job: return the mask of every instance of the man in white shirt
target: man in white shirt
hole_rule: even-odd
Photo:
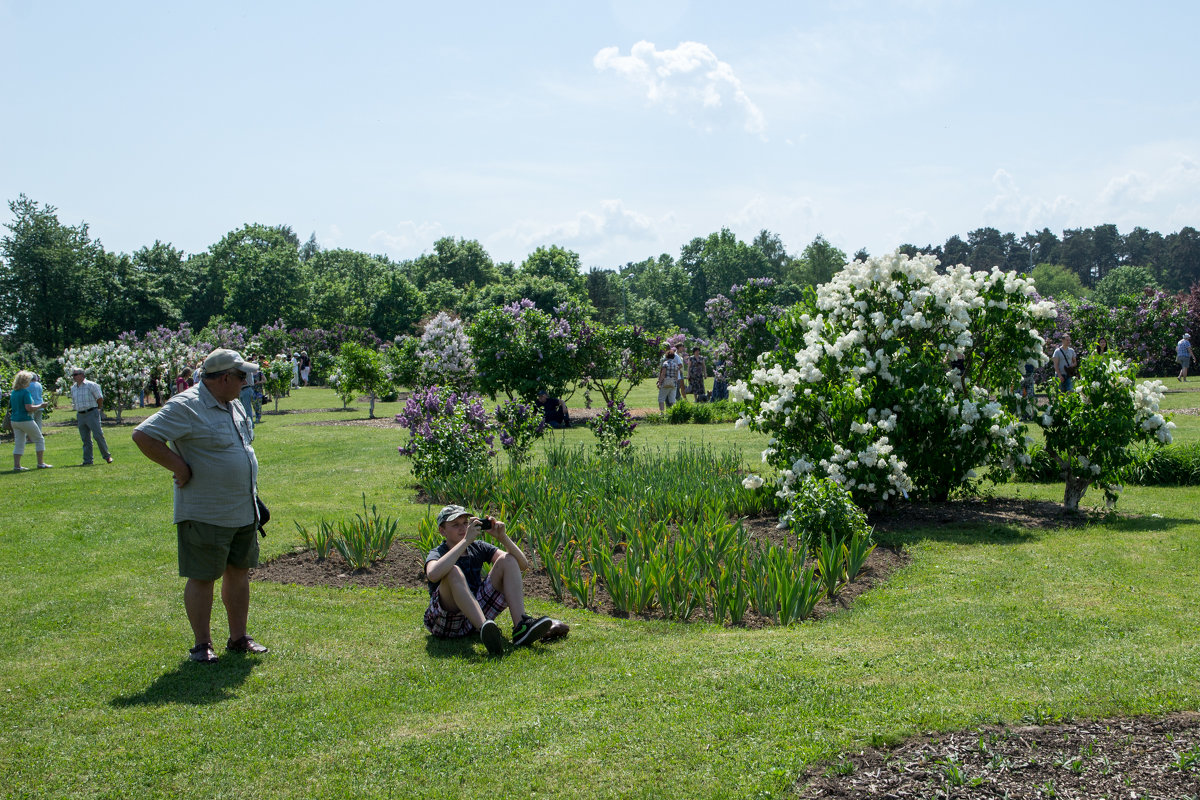
[[[97,383],[86,379],[84,369],[75,366],[71,373],[73,384],[69,387],[72,403],[77,416],[77,426],[83,445],[83,457],[82,466],[91,466],[93,462],[93,435],[99,447],[103,458],[107,463],[112,463],[113,459],[101,427],[101,413],[103,402],[102,392]]]
[[[1073,387],[1074,373],[1077,372],[1078,364],[1076,351],[1071,347],[1071,337],[1067,334],[1063,334],[1060,345],[1053,353],[1052,360],[1056,375],[1060,381],[1060,387],[1062,391],[1071,391]]]

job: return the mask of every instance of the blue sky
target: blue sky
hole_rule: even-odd
[[[0,196],[53,204],[65,223],[85,222],[109,250],[131,252],[158,239],[195,253],[246,222],[291,225],[302,239],[315,232],[320,244],[414,258],[443,236],[479,239],[496,260],[520,261],[538,245],[557,244],[580,252],[585,266],[612,267],[678,249],[687,241],[727,226],[746,240],[767,227],[797,254],[818,232],[848,252],[935,242],[986,225],[1014,232],[1116,223],[1123,233],[1138,224],[1165,233],[1200,224],[1200,46],[1200,2],[977,2],[946,0],[732,3],[636,0],[584,3],[112,3],[0,0]]]

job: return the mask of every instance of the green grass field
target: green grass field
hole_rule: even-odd
[[[80,446],[73,428],[54,429],[47,450],[53,471],[0,474],[4,505],[0,553],[0,797],[492,797],[783,797],[806,764],[864,744],[894,741],[914,732],[1034,718],[1147,714],[1200,707],[1200,615],[1195,600],[1200,574],[1200,488],[1126,488],[1119,509],[1129,515],[1073,529],[1030,531],[1000,525],[912,532],[896,538],[913,562],[843,614],[785,629],[747,630],[611,619],[535,601],[533,610],[566,618],[573,626],[569,639],[489,660],[481,644],[432,642],[421,627],[424,590],[341,590],[254,584],[250,632],[273,650],[267,657],[225,657],[213,668],[184,661],[190,641],[176,571],[169,474],[142,457],[129,439],[131,427],[108,427],[116,463],[76,469]],[[406,460],[395,452],[408,435],[401,429],[306,424],[366,417],[363,403],[354,411],[268,416],[257,434],[262,494],[274,512],[263,556],[286,552],[299,542],[294,525],[354,513],[362,495],[410,528],[426,509],[415,502]],[[754,467],[763,437],[727,426],[642,425],[634,438],[638,445],[666,448],[688,441],[737,448]],[[340,407],[331,391],[304,388],[280,403],[280,409]],[[1062,485],[1009,484],[996,494],[1061,501]],[[1180,414],[1177,441],[1200,441],[1200,418]],[[1200,392],[1168,395],[1168,408],[1195,408]],[[640,386],[631,406],[654,406],[653,387]],[[578,429],[554,435],[587,444],[591,433]],[[224,637],[219,605],[214,615],[214,637]],[[376,415],[394,415],[397,404],[381,404]]]

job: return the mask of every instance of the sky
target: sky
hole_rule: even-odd
[[[555,244],[579,252],[584,267],[611,268],[678,250],[689,240],[728,227],[745,241],[768,229],[796,256],[818,233],[848,253],[933,243],[986,226],[1018,233],[1115,223],[1123,234],[1138,225],[1165,233],[1200,224],[1200,3],[923,0],[728,2],[613,0],[606,2],[209,2],[197,3],[0,0],[0,196],[53,205],[64,224],[84,223],[109,251],[131,252],[160,240],[195,254],[246,223],[283,224],[323,245],[413,259],[444,235],[479,240],[495,260],[520,263],[536,247]]]

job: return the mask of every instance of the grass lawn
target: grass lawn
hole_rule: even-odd
[[[432,642],[420,626],[427,595],[422,590],[342,590],[254,584],[250,631],[273,650],[265,658],[226,656],[213,668],[184,661],[190,641],[176,571],[169,474],[139,455],[124,427],[107,428],[116,463],[78,469],[79,443],[72,427],[48,437],[49,472],[0,473],[4,504],[0,540],[0,797],[381,797],[602,796],[687,798],[785,795],[804,765],[857,745],[894,741],[910,733],[1029,718],[1138,714],[1200,708],[1200,615],[1195,600],[1200,574],[1200,488],[1126,488],[1119,508],[1135,516],[1050,532],[991,526],[911,531],[896,539],[912,554],[912,564],[838,616],[785,629],[747,630],[609,619],[540,602],[533,610],[563,617],[573,625],[569,639],[489,660],[481,644]],[[366,499],[411,527],[425,509],[415,502],[406,460],[395,452],[407,435],[402,429],[306,424],[366,417],[362,404],[356,411],[269,415],[257,434],[262,494],[274,513],[263,556],[284,552],[299,542],[293,523],[350,515]],[[664,448],[695,441],[739,449],[754,466],[763,437],[724,426],[642,425],[634,442]],[[331,391],[305,388],[279,403],[281,409],[340,407]],[[1061,501],[1062,485],[1011,484],[996,494]],[[1178,416],[1178,441],[1200,440],[1196,417]],[[1172,408],[1200,407],[1196,397],[1169,395]],[[567,442],[591,443],[588,430],[571,430]],[[379,404],[377,416],[392,416],[399,404]],[[226,631],[218,604],[213,635]]]

